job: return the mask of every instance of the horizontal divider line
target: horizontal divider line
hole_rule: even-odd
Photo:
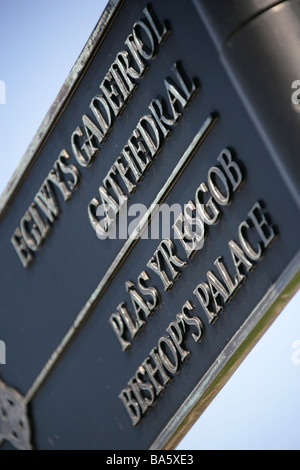
[[[217,115],[212,113],[207,118],[180,159],[165,183],[142,218],[137,226],[126,241],[121,249],[82,309],[77,316],[74,322],[36,379],[24,398],[23,402],[26,406],[32,399],[46,379],[70,343],[73,338],[105,291],[108,286],[135,245],[165,199],[178,180],[184,170],[193,157],[197,150],[208,134],[217,120]]]

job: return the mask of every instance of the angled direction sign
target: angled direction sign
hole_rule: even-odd
[[[0,256],[2,260],[0,334],[4,348],[0,360],[0,438],[3,449],[163,449],[174,448],[299,287],[300,278],[299,175],[297,161],[299,120],[298,103],[291,87],[300,71],[293,52],[299,45],[300,2],[250,2],[243,8],[230,1],[216,7],[219,2],[154,0],[149,3],[136,0],[110,1],[104,13],[27,152],[10,185],[1,198]],[[274,31],[289,31],[285,45]],[[266,82],[266,70],[272,71],[272,86]]]

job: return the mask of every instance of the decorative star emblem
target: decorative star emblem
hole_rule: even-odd
[[[8,441],[17,449],[22,450],[31,450],[32,448],[30,442],[30,428],[28,419],[26,406],[24,403],[23,398],[17,391],[12,388],[8,387],[5,383],[0,380],[0,446],[4,439]]]

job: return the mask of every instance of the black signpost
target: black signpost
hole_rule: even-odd
[[[300,119],[297,90],[300,68],[297,54],[300,49],[299,37],[300,1],[246,1],[162,1],[110,0],[104,13],[1,200],[1,294],[0,334],[10,352],[10,362],[0,369],[0,439],[3,449],[173,449],[200,415],[299,287],[300,256],[298,134]]]

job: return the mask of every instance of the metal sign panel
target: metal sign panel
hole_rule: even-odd
[[[270,24],[283,29],[289,24],[289,42],[296,41],[288,18],[300,16],[299,2],[285,2],[278,8],[268,1],[263,9],[233,10],[230,19],[210,1],[211,8],[200,1],[179,2],[154,0],[149,4],[135,0],[110,2],[51,110],[1,200],[1,333],[0,436],[3,448],[68,449],[147,449],[172,448],[210,402],[299,286],[299,193],[295,160],[297,140],[292,130],[299,125],[300,115],[290,88],[298,69],[287,56],[284,72],[272,54],[277,46]],[[265,69],[272,70],[274,83],[269,88],[264,81]]]

